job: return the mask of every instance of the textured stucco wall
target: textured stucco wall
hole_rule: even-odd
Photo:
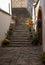
[[[27,3],[27,9],[31,16],[32,16],[32,9],[34,1],[35,0],[28,0]]]
[[[4,39],[9,28],[10,23],[12,20],[11,21],[11,16],[8,15],[0,11],[0,45],[1,47],[1,43],[3,39]]]

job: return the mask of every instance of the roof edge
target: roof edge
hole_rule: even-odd
[[[2,9],[0,9],[0,11],[10,16],[12,15]]]

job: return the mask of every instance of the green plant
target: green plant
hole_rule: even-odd
[[[4,39],[2,42],[2,46],[4,46],[10,43],[10,40],[8,39]]]
[[[31,31],[30,33],[30,37],[32,38],[33,37],[33,33]]]
[[[32,44],[37,45],[38,45],[38,34],[36,32],[33,38]]]
[[[43,63],[45,64],[45,54],[41,54],[40,57]]]
[[[10,29],[7,33],[8,35],[12,35],[12,31]]]

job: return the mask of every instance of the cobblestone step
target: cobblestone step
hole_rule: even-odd
[[[28,41],[30,40],[13,40],[10,42],[14,42],[14,43],[18,42],[22,43],[20,42],[25,43],[32,42],[32,40]]]
[[[8,47],[28,47],[32,46],[31,43],[32,42],[21,42],[17,41],[19,42],[9,42],[11,43],[6,46]]]
[[[16,44],[14,47],[14,44],[12,48],[12,44],[10,48],[10,46],[3,48],[1,46],[0,51],[0,65],[43,65],[43,64],[40,58],[40,54],[42,53],[42,48],[41,50],[42,46],[31,46],[30,44],[30,48],[28,44],[27,46],[29,47],[22,46],[24,47],[20,47],[20,45],[16,47],[15,48]]]
[[[13,39],[29,39],[29,36],[25,37],[27,36],[12,36]]]
[[[17,37],[15,36],[19,37],[30,37],[29,34],[25,34],[17,33],[19,34],[13,33],[12,37]],[[16,34],[17,35],[15,35],[15,34]]]
[[[19,32],[22,33],[20,32],[27,33],[29,32],[25,30],[24,30],[16,30],[12,32]]]
[[[13,35],[11,36],[15,35],[13,36],[18,35],[24,35],[22,36],[27,35],[29,36],[29,33],[25,33],[21,32],[22,33],[18,32],[13,32]]]
[[[11,42],[16,43],[17,42],[19,42],[22,43],[20,42],[25,43],[32,42],[32,40],[28,41],[29,40],[11,40]]]

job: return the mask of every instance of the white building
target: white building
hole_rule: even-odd
[[[28,11],[31,17],[32,17],[32,8],[34,1],[35,0],[12,0],[12,14],[14,11],[16,15],[18,9],[19,12],[23,12],[24,13],[26,9]],[[20,10],[19,11],[19,9],[20,9]]]
[[[42,46],[43,46],[43,52],[45,52],[45,0],[35,0],[36,2],[33,4],[33,16],[32,16],[32,19],[34,24],[34,27],[36,31],[36,25],[37,25],[39,19],[41,20],[41,27],[40,28],[38,28],[38,31],[40,35],[39,36],[40,38],[43,38],[39,40],[42,42]],[[40,30],[39,29],[40,29]],[[40,31],[40,32],[39,31]]]
[[[2,39],[3,41],[6,36],[6,34],[9,28],[11,22],[13,22],[12,18],[11,20],[11,15],[10,15],[4,11],[0,9],[0,47],[1,45]]]

